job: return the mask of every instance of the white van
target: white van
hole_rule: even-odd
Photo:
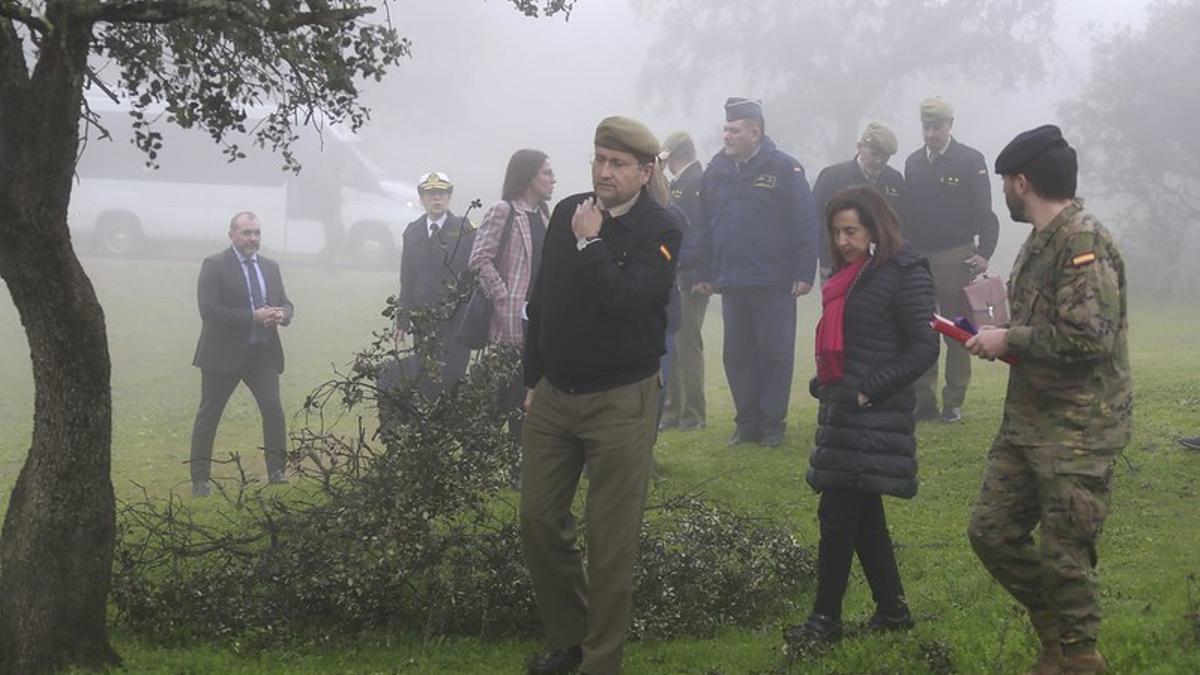
[[[157,154],[158,169],[147,166],[147,156],[129,141],[131,122],[127,110],[113,109],[99,109],[102,124],[113,134],[114,140],[90,140],[79,161],[68,219],[75,241],[102,255],[132,256],[154,243],[226,244],[226,227],[234,212],[253,210],[262,220],[264,250],[313,255],[325,249],[327,226],[340,232],[345,250],[358,266],[397,266],[399,259],[397,248],[404,226],[422,214],[415,187],[384,179],[379,169],[364,156],[352,134],[335,128],[327,128],[319,145],[314,131],[295,146],[303,169],[299,175],[284,170],[281,156],[243,142],[245,157],[232,163],[205,131],[181,129],[165,122],[154,126],[163,136],[163,147]]]

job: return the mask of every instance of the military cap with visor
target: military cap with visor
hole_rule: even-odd
[[[1016,174],[1029,163],[1046,152],[1056,148],[1070,147],[1058,127],[1054,125],[1044,125],[1039,127],[1020,133],[1000,152],[995,161],[995,170],[997,174],[1006,175]]]
[[[417,186],[419,192],[424,192],[436,190],[449,191],[453,191],[453,184],[448,175],[438,171],[432,171],[421,176]]]

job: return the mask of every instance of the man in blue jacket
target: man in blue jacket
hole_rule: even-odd
[[[729,444],[755,442],[770,448],[782,444],[793,373],[796,322],[796,298],[811,291],[818,257],[819,227],[804,169],[796,160],[778,149],[765,132],[765,123],[760,102],[732,97],[725,103],[724,149],[710,160],[702,185],[702,208],[708,258],[699,271],[702,289],[721,293],[724,328],[724,365],[736,408],[736,429]]]

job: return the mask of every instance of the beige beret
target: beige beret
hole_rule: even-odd
[[[870,122],[864,130],[861,141],[865,144],[873,148],[878,151],[890,156],[895,154],[898,148],[898,142],[896,137],[892,130],[885,126],[877,122]]]
[[[596,129],[594,143],[599,146],[614,150],[628,152],[645,161],[654,158],[660,153],[660,144],[652,132],[642,123],[627,117],[612,116],[602,120]]]
[[[931,97],[925,99],[920,105],[920,114],[923,122],[930,121],[945,121],[953,119],[954,115],[953,107],[944,99],[940,97]]]
[[[669,158],[670,154],[686,143],[693,141],[688,133],[683,131],[677,131],[668,135],[663,142],[658,158],[665,160]]]

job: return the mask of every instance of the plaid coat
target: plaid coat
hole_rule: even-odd
[[[478,229],[468,265],[477,273],[485,295],[493,302],[494,309],[489,330],[490,342],[522,346],[524,339],[523,311],[531,283],[532,243],[527,212],[534,209],[522,201],[499,201],[486,212]],[[505,252],[498,250],[511,206],[517,207]],[[543,213],[543,222],[549,221],[544,204],[537,206]]]

